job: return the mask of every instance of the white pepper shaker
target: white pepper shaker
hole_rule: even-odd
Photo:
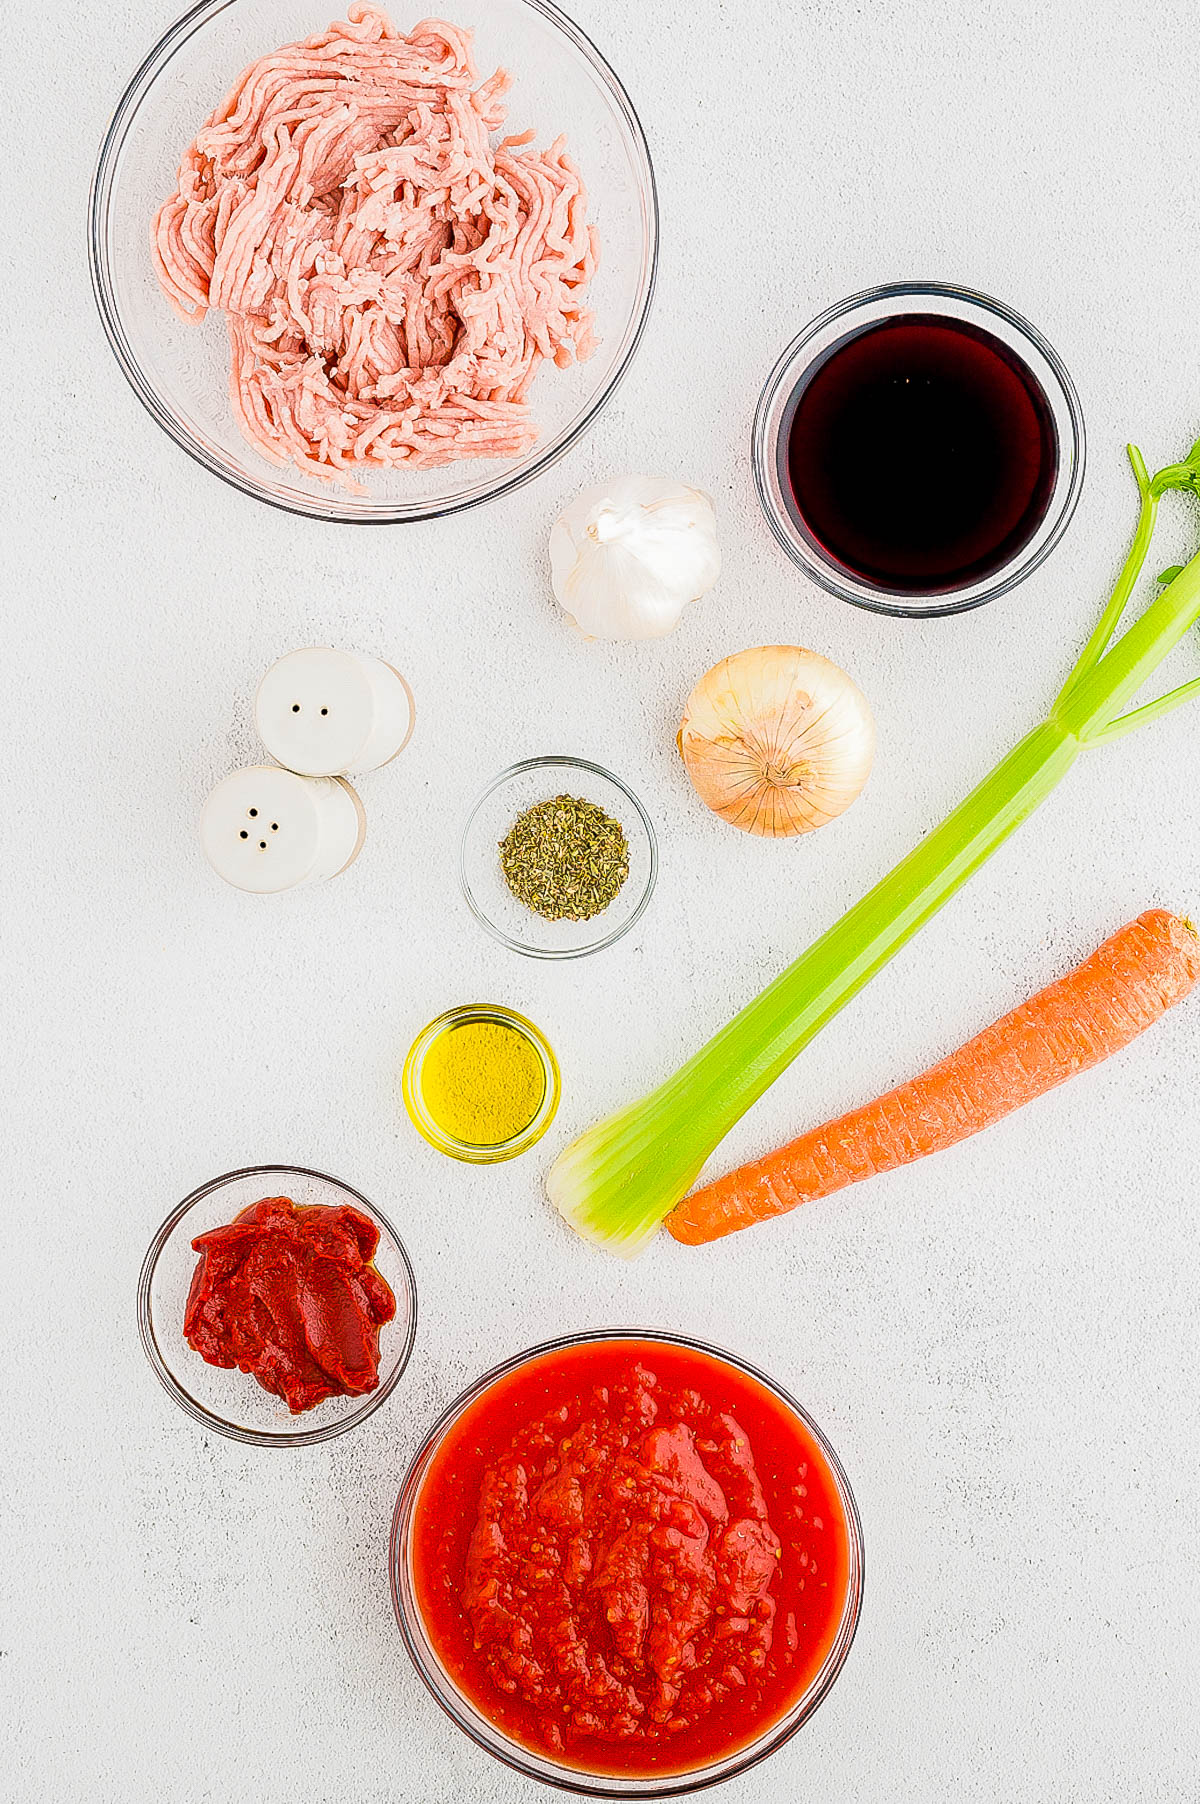
[[[311,647],[283,656],[264,676],[255,700],[255,722],[260,738],[271,756],[286,768],[306,776],[332,776],[375,769],[393,760],[410,738],[415,714],[410,688],[400,674],[383,661],[354,652],[325,647]]]
[[[365,815],[355,791],[341,778],[310,778],[276,766],[260,766],[236,771],[221,781],[209,796],[202,813],[200,831],[203,850],[213,869],[230,884],[252,893],[274,893],[336,876],[355,860],[365,838]]]

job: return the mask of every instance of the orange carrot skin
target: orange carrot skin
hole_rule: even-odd
[[[697,1246],[776,1216],[856,1182],[950,1146],[978,1132],[1069,1078],[1116,1053],[1190,992],[1200,973],[1200,938],[1187,922],[1164,910],[1150,910],[1114,934],[1081,966],[1046,988],[909,1083],[802,1136],[769,1156],[744,1166],[686,1197],[666,1219],[667,1230],[679,1242]]]

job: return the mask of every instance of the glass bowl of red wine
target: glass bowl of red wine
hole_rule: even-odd
[[[770,525],[784,549],[820,586],[848,601],[879,612],[912,617],[938,616],[976,607],[1011,589],[1041,564],[1065,532],[1078,499],[1084,470],[1084,422],[1075,388],[1059,355],[1033,326],[1002,302],[964,288],[933,283],[902,283],[868,290],[827,309],[789,345],[770,376],[756,411],[752,451],[756,485]]]

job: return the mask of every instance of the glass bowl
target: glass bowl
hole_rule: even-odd
[[[1081,406],[1073,383],[1060,357],[1035,327],[1003,303],[970,289],[937,283],[908,282],[877,287],[849,297],[817,317],[788,346],[774,368],[760,397],[753,426],[751,454],[755,486],[771,529],[784,550],[820,587],[850,603],[881,613],[920,619],[972,609],[1009,591],[1039,567],[1066,532],[1078,500],[1084,472],[1085,432]],[[1031,536],[1000,569],[964,586],[926,593],[890,591],[865,580],[836,560],[801,523],[792,496],[786,461],[787,442],[797,394],[804,377],[816,369],[837,348],[872,325],[907,314],[931,314],[962,321],[998,339],[1024,363],[1042,387],[1058,442],[1058,466],[1045,512]]]
[[[506,131],[534,128],[541,143],[563,130],[589,190],[592,217],[601,236],[601,261],[589,293],[600,344],[584,365],[541,370],[530,394],[540,439],[520,459],[466,460],[433,471],[380,471],[363,477],[370,492],[360,497],[298,470],[276,467],[242,439],[228,397],[229,355],[224,317],[211,313],[200,328],[178,320],[159,289],[149,250],[151,217],[173,186],[181,153],[245,66],[280,45],[311,35],[345,12],[345,0],[202,0],[165,32],[121,97],[101,149],[89,204],[92,282],[104,327],[125,376],[158,425],[205,468],[250,496],[312,518],[353,523],[395,523],[445,515],[510,491],[551,465],[586,431],[623,376],[642,335],[654,287],[658,240],[658,209],[653,171],[642,128],[623,86],[588,37],[548,0],[456,0],[449,12],[456,24],[474,28],[476,60],[482,76],[503,65],[513,77]],[[407,30],[423,16],[420,7],[391,0],[385,8]]]
[[[265,1165],[231,1172],[204,1184],[179,1203],[158,1230],[145,1256],[138,1284],[138,1323],[143,1347],[159,1380],[181,1408],[206,1427],[236,1440],[260,1446],[304,1446],[327,1440],[353,1428],[370,1416],[391,1394],[407,1365],[415,1336],[417,1309],[415,1278],[403,1243],[382,1213],[354,1188],[320,1172],[284,1165]],[[397,1311],[393,1320],[380,1328],[379,1386],[367,1395],[330,1398],[297,1416],[248,1374],[208,1364],[182,1337],[187,1296],[198,1259],[190,1244],[198,1234],[230,1222],[240,1211],[265,1198],[285,1194],[298,1206],[350,1204],[369,1217],[381,1233],[374,1263],[395,1294]]]
[[[476,1004],[450,1009],[434,1020],[417,1036],[406,1058],[402,1080],[403,1099],[411,1121],[427,1142],[444,1154],[469,1163],[489,1164],[506,1161],[530,1149],[545,1133],[556,1115],[561,1093],[561,1076],[554,1053],[539,1029],[523,1016],[502,1006]],[[443,1035],[468,1023],[494,1023],[516,1029],[536,1054],[542,1068],[544,1087],[541,1103],[529,1124],[508,1140],[488,1145],[461,1140],[443,1128],[426,1104],[422,1082],[423,1065],[428,1052]]]
[[[566,959],[579,957],[612,945],[636,923],[648,904],[657,879],[658,855],[654,828],[641,802],[621,780],[594,763],[563,754],[527,759],[501,772],[475,801],[464,827],[460,851],[460,879],[464,897],[478,921],[493,937],[512,950],[539,959]],[[499,845],[516,819],[531,806],[564,793],[595,804],[622,825],[629,848],[630,875],[609,907],[585,921],[550,921],[527,908],[509,890],[500,864]]]
[[[389,1556],[392,1597],[401,1635],[420,1678],[452,1721],[480,1747],[508,1767],[545,1784],[597,1798],[652,1799],[684,1795],[740,1775],[783,1746],[813,1713],[839,1674],[853,1641],[861,1608],[864,1573],[864,1551],[861,1523],[849,1482],[834,1450],[814,1421],[786,1391],[746,1361],[698,1340],[666,1331],[627,1329],[597,1330],[545,1342],[489,1370],[455,1400],[432,1426],[408,1467],[394,1511]],[[641,1776],[592,1772],[515,1742],[467,1698],[448,1672],[423,1621],[419,1604],[414,1549],[414,1527],[432,1465],[456,1423],[476,1400],[534,1362],[549,1357],[570,1358],[571,1350],[606,1342],[660,1345],[687,1350],[751,1380],[798,1422],[823,1459],[843,1512],[847,1535],[846,1595],[834,1639],[822,1666],[790,1709],[748,1744],[692,1770]]]

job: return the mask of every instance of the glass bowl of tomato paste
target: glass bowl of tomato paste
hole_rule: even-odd
[[[591,1796],[647,1799],[676,1796],[732,1778],[782,1747],[824,1698],[846,1659],[858,1623],[865,1569],[861,1523],[846,1474],[821,1429],[782,1387],[734,1355],[669,1332],[615,1328],[542,1344],[487,1372],[452,1404],[430,1430],[405,1476],[393,1518],[389,1568],[397,1622],[420,1677],[456,1725],[503,1764],[544,1783]]]
[[[416,1286],[411,1264],[400,1237],[379,1209],[354,1188],[323,1173],[285,1165],[265,1165],[231,1172],[202,1185],[177,1205],[160,1227],[145,1255],[138,1286],[138,1319],[142,1345],[159,1380],[181,1408],[206,1427],[240,1442],[273,1447],[310,1445],[349,1431],[370,1416],[394,1390],[409,1360],[415,1335],[417,1314]],[[394,1299],[394,1313],[378,1327],[376,1371],[370,1388],[351,1394],[332,1394],[294,1413],[282,1396],[274,1394],[247,1371],[211,1363],[184,1338],[185,1315],[201,1255],[192,1244],[199,1237],[227,1227],[257,1204],[288,1198],[301,1213],[309,1209],[350,1211],[369,1247],[370,1235],[362,1217],[378,1234],[378,1243],[368,1252],[373,1286],[381,1278]],[[317,1301],[327,1314],[345,1305],[334,1288]],[[279,1330],[272,1325],[272,1339],[279,1345]]]

